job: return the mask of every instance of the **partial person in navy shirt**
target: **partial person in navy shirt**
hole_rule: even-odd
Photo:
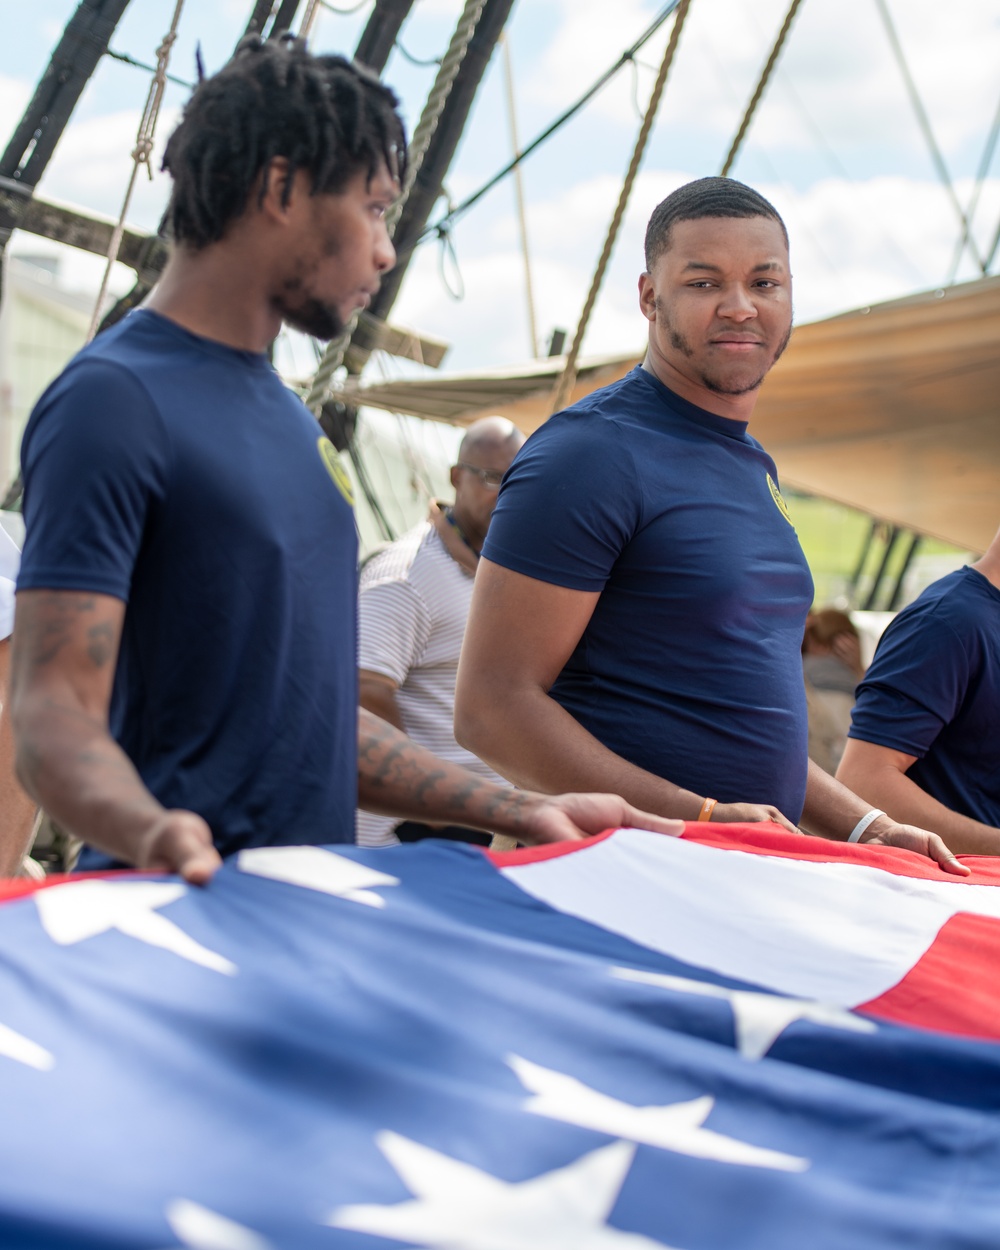
[[[358,711],[356,663],[356,542],[348,476],[311,414],[277,377],[265,354],[283,322],[323,340],[335,337],[371,298],[396,258],[384,220],[405,175],[406,142],[394,94],[366,70],[337,56],[311,56],[301,41],[264,41],[252,36],[219,73],[199,84],[164,152],[174,183],[165,219],[172,243],[167,269],[146,304],[84,349],[45,393],[30,419],[22,448],[26,540],[18,583],[11,698],[19,775],[27,790],[63,829],[89,843],[86,868],[124,862],[205,882],[226,854],[256,845],[353,842],[356,803],[388,815],[499,831],[527,842],[574,840],[623,823],[677,833],[672,823],[637,811],[613,795],[527,795],[440,760],[371,713]]]
[[[836,776],[897,819],[938,829],[955,851],[972,854],[1000,854],[1000,532],[980,560],[935,582],[891,622],[878,644],[874,659],[858,691],[847,747]]]
[[[924,852],[957,872],[961,868],[936,834],[892,821],[809,762],[800,645],[813,591],[811,576],[779,490],[777,467],[747,429],[759,388],[790,338],[792,303],[787,233],[775,208],[754,191],[731,179],[709,177],[680,188],[655,209],[646,234],[646,269],[639,279],[639,306],[649,325],[649,349],[642,367],[549,420],[527,442],[504,480],[478,574],[458,680],[457,739],[516,784],[555,791],[585,783],[615,790],[648,809],[687,820],[771,821],[835,839],[888,843]]]

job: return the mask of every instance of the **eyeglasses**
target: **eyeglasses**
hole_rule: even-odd
[[[497,471],[489,470],[478,467],[462,462],[458,462],[457,467],[465,470],[479,477],[484,486],[492,490],[498,489],[502,481],[504,475],[502,471]]]

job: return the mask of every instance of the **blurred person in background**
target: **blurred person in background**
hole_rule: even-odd
[[[808,709],[809,757],[829,774],[834,775],[843,753],[851,720],[855,689],[864,673],[859,635],[848,613],[829,607],[810,613],[806,623],[802,645],[802,660]]]
[[[361,706],[395,726],[420,745],[492,782],[503,784],[496,772],[455,742],[453,723],[456,676],[477,567],[502,478],[525,439],[508,419],[488,416],[471,425],[462,439],[450,477],[455,493],[453,505],[432,500],[428,520],[373,555],[363,567],[359,595],[359,697]],[[358,810],[357,839],[361,846],[383,846],[432,836],[487,845],[490,835],[459,825],[435,825]]]

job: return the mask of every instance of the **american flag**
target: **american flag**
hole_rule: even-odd
[[[439,1247],[443,1250],[858,1250],[1000,1248],[1000,862],[968,858],[973,877],[957,880],[907,851],[833,844],[763,826],[689,826],[681,839],[622,829],[580,845],[491,855],[454,843],[428,842],[384,850],[273,847],[240,853],[202,890],[166,876],[124,873],[31,887],[12,882],[0,907],[0,1246],[5,1250],[196,1247],[200,1250]]]

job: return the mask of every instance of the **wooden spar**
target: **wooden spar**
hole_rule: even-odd
[[[128,4],[128,0],[82,0],[59,41],[29,103],[0,160],[0,175],[14,180],[28,187],[34,187],[48,163],[86,84],[107,48],[115,28]]]
[[[0,263],[11,234],[27,213],[35,187],[47,165],[81,95],[109,42],[129,0],[82,0],[65,28],[33,95],[0,160],[3,209],[0,215]]]
[[[413,6],[414,0],[378,0],[356,47],[355,59],[377,73],[382,73],[402,25]]]

